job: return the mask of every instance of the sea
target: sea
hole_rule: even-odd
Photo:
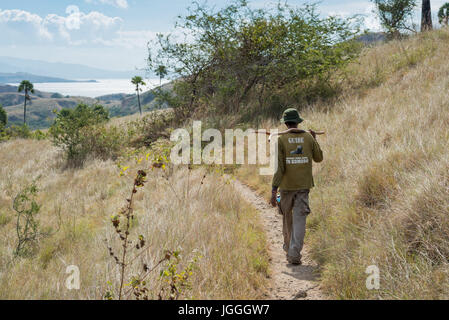
[[[51,83],[34,83],[34,88],[40,91],[55,93],[59,93],[65,96],[81,96],[94,98],[105,95],[121,93],[130,94],[135,93],[135,85],[131,84],[131,79],[100,79],[95,82],[83,82],[61,83],[57,82]],[[145,91],[150,90],[159,85],[159,79],[144,79],[147,85],[142,88]],[[162,84],[168,82],[163,80]],[[80,81],[84,79],[76,79]],[[19,84],[11,84],[16,86]]]

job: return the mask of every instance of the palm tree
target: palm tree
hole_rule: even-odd
[[[24,125],[26,125],[26,106],[27,100],[31,101],[31,97],[29,96],[29,92],[30,93],[34,94],[34,88],[33,84],[29,81],[27,80],[23,80],[20,84],[18,88],[18,92],[20,92],[24,91],[25,95],[24,104]]]
[[[160,87],[161,85],[161,81],[165,76],[168,73],[166,67],[164,65],[160,65],[156,68],[155,72],[157,76],[158,75],[160,79]]]
[[[431,7],[430,0],[423,0],[422,3],[422,11],[421,28],[421,32],[425,31],[432,30],[432,24]]]
[[[136,76],[132,78],[131,82],[135,85],[136,85],[136,89],[138,100],[139,109],[141,116],[142,114],[142,112],[140,100],[140,93],[142,90],[143,89],[139,86],[145,86],[146,84],[140,76]]]

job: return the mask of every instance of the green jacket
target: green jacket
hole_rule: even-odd
[[[309,132],[302,133],[291,133],[284,135],[278,137],[278,167],[273,177],[272,185],[274,189],[279,187],[282,190],[290,191],[307,189],[311,189],[314,185],[312,170],[312,160],[320,163],[323,159],[323,153],[318,143]]]

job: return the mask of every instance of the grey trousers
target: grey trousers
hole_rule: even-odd
[[[301,253],[303,246],[305,234],[306,220],[307,216],[311,211],[309,205],[309,190],[300,190],[296,191],[281,191],[281,199],[279,208],[279,212],[283,215],[283,229],[284,243],[283,247],[287,254],[287,259],[289,262],[298,263],[301,259]]]

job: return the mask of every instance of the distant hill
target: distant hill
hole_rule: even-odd
[[[369,32],[358,37],[357,40],[364,43],[366,45],[374,44],[377,43],[381,42],[385,42],[387,38],[385,33],[379,32]]]
[[[7,106],[14,105],[14,104],[9,102],[5,99],[3,98],[7,95],[11,96],[13,95],[22,96],[23,98],[23,93],[19,93],[18,91],[18,87],[17,86],[0,84],[0,102],[3,106]],[[43,92],[35,89],[35,93],[31,96],[32,99],[43,98],[51,98],[56,96],[54,95],[58,95],[61,97],[63,96],[56,93],[53,93]]]
[[[121,100],[127,97],[132,96],[134,95],[132,94],[119,93],[115,94],[110,94],[102,96],[96,97],[97,100],[104,101],[117,100]]]
[[[0,72],[7,73],[25,72],[35,74],[44,75],[50,77],[74,79],[115,79],[130,78],[136,75],[143,76],[145,72],[141,70],[117,71],[100,69],[78,64],[56,63],[34,60],[22,59],[10,57],[0,57]]]
[[[78,103],[82,102],[92,104],[97,101],[94,99],[83,97],[65,97],[57,93],[51,93],[35,90],[35,93],[30,95],[31,100],[27,108],[27,124],[33,129],[41,129],[49,127],[53,121],[54,117],[53,110],[59,110],[63,108],[74,108]],[[23,110],[24,94],[17,92],[18,87],[9,85],[0,85],[0,104],[2,104],[8,115],[8,125],[21,125],[23,120]]]
[[[35,75],[28,73],[18,72],[16,73],[0,73],[0,83],[19,83],[23,80],[27,80],[33,83],[42,83],[61,82],[65,83],[80,82],[97,82],[94,80],[89,80],[83,81],[75,80],[71,80],[60,78],[51,77]]]
[[[89,104],[100,104],[109,110],[111,117],[118,117],[131,115],[139,112],[138,104],[136,95],[132,94],[113,94],[102,96],[95,98],[68,96],[64,96],[58,93],[43,92],[35,89],[35,93],[31,95],[31,102],[27,108],[27,123],[33,129],[42,129],[50,127],[54,119],[54,115],[53,110],[60,110],[63,108],[73,108],[81,102]],[[24,94],[17,92],[18,86],[4,85],[0,85],[0,104],[2,104],[8,115],[8,123],[11,125],[21,125],[23,120],[23,110]],[[141,93],[141,102],[143,110],[150,110],[155,108],[155,96],[152,90]],[[162,86],[164,90],[170,90],[173,86],[169,83]]]
[[[0,93],[14,92],[14,89],[16,92],[18,88],[17,86],[7,85],[6,84],[4,85],[0,84]]]

